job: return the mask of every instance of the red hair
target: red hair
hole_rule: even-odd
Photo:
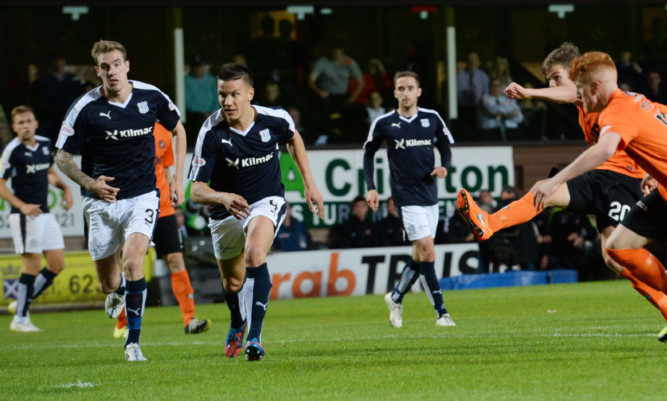
[[[595,51],[597,52],[588,52],[572,60],[569,70],[569,75],[571,80],[574,81],[582,74],[591,72],[601,67],[606,68],[610,68],[616,71],[616,67],[612,58],[607,53]]]

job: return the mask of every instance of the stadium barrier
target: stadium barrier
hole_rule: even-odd
[[[270,295],[271,299],[290,299],[294,298],[383,294],[392,290],[398,281],[405,263],[412,255],[412,246],[274,253],[267,257],[273,285]],[[435,247],[435,267],[443,290],[554,283],[577,282],[576,272],[570,271],[527,272],[512,271],[480,275],[476,275],[478,248],[477,243],[439,245]],[[66,304],[89,304],[102,302],[106,297],[101,292],[92,260],[87,252],[67,252],[66,257],[66,269],[56,277],[52,286],[35,301],[35,305]],[[220,278],[216,267],[189,268],[197,303],[221,301]],[[154,270],[155,262],[155,252],[151,248],[145,260],[144,268],[151,298],[155,300],[152,304],[174,305],[175,301],[169,300],[171,289],[166,268]],[[0,305],[7,305],[16,296],[21,269],[20,256],[0,256],[0,278],[3,283]],[[411,291],[421,291],[421,284],[416,284]]]
[[[54,304],[90,304],[103,302],[106,296],[100,290],[96,272],[93,261],[87,251],[79,252],[65,252],[65,268],[54,280],[53,284],[33,302],[34,306]],[[18,283],[21,272],[21,257],[17,255],[0,256],[0,279],[2,283],[2,293],[0,297],[0,306],[5,306],[15,299],[18,291]],[[153,276],[153,267],[155,260],[155,252],[151,247],[144,261],[145,280],[150,281]]]

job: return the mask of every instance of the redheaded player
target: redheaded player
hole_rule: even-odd
[[[656,290],[609,257],[604,249],[607,240],[615,228],[636,201],[642,197],[641,182],[646,173],[624,150],[618,150],[593,170],[559,186],[550,196],[544,199],[544,206],[553,206],[563,208],[575,213],[594,214],[601,237],[604,258],[608,266],[618,274],[628,279],[636,290],[657,308],[667,321],[667,296]],[[599,114],[586,108],[578,98],[575,83],[568,77],[568,69],[571,63],[579,54],[578,47],[566,42],[549,54],[543,63],[542,69],[549,83],[549,88],[529,89],[512,82],[506,89],[507,96],[518,99],[537,98],[563,103],[575,103],[579,110],[579,121],[589,145],[593,146],[598,142],[600,135]],[[530,220],[541,211],[533,205],[535,190],[543,181],[538,181],[525,196],[493,214],[488,214],[479,208],[467,191],[461,190],[458,195],[459,209],[470,225],[478,239],[483,240],[490,238],[496,231]]]
[[[665,140],[667,133],[667,107],[650,101],[640,94],[626,93],[618,89],[615,63],[608,54],[600,52],[589,52],[574,60],[570,68],[570,77],[576,83],[580,97],[589,111],[599,113],[598,120],[600,136],[598,142],[580,155],[569,165],[553,177],[536,186],[534,200],[535,207],[541,208],[546,199],[564,183],[595,168],[606,161],[619,150],[624,150],[659,183],[658,189],[636,203],[608,239],[606,251],[615,262],[626,267],[636,277],[662,293],[667,292],[667,274],[662,263],[643,246],[653,239],[664,240],[667,236],[667,231],[664,224],[667,217],[667,148]],[[667,327],[658,334],[661,341],[667,341]]]

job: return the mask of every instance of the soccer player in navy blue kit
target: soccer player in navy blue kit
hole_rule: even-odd
[[[390,171],[391,191],[407,236],[413,244],[413,258],[406,264],[397,287],[385,296],[385,301],[390,311],[390,323],[397,328],[402,327],[402,298],[419,277],[437,313],[436,326],[456,326],[444,305],[442,293],[434,268],[434,240],[439,214],[436,178],[445,178],[451,161],[451,151],[449,146],[453,139],[443,120],[436,111],[417,107],[417,103],[422,91],[418,75],[410,70],[394,74],[394,95],[398,102],[398,108],[377,118],[371,125],[367,141],[364,146],[364,171],[368,191],[366,201],[374,212],[378,210],[379,199],[374,180],[374,155],[386,140]],[[441,159],[441,166],[435,167],[434,147],[438,149]]]
[[[284,110],[250,105],[254,95],[251,72],[246,66],[230,63],[222,66],[218,78],[218,96],[222,108],[214,113],[206,120],[199,133],[189,174],[192,201],[211,206],[209,225],[212,235],[215,254],[221,274],[225,300],[231,315],[231,323],[225,343],[225,356],[232,358],[240,353],[246,328],[248,332],[245,350],[247,361],[261,360],[266,352],[261,343],[262,328],[272,285],[266,262],[266,255],[283,220],[286,209],[279,160],[279,145],[285,143],[303,178],[305,199],[312,212],[316,203],[318,216],[323,219],[323,204],[322,197],[312,178],[303,142],[289,114]]]
[[[175,173],[170,186],[172,201],[177,205],[183,203],[184,195],[182,181],[186,142],[185,130],[179,120],[179,111],[169,98],[156,87],[137,81],[128,81],[129,64],[125,47],[118,42],[102,40],[94,44],[91,53],[96,65],[95,70],[102,80],[102,85],[85,94],[74,102],[65,117],[56,146],[59,150],[55,158],[59,168],[80,186],[84,197],[83,210],[87,227],[88,247],[95,264],[102,292],[108,294],[105,309],[109,317],[116,318],[125,306],[128,320],[128,335],[125,345],[125,358],[129,361],[145,361],[139,341],[146,296],[146,283],[143,270],[143,262],[158,218],[159,202],[154,163],[155,157],[154,126],[157,121],[174,134],[175,162]],[[82,154],[81,168],[72,160],[72,153]]]
[[[11,204],[12,208],[9,221],[16,252],[21,255],[23,268],[19,281],[17,300],[11,303],[9,309],[15,314],[9,329],[14,332],[36,332],[41,330],[32,323],[28,313],[32,301],[51,285],[56,275],[62,271],[65,266],[64,255],[64,242],[60,227],[54,216],[49,211],[47,200],[49,183],[62,190],[64,206],[68,211],[74,202],[70,189],[57,174],[53,166],[53,153],[50,139],[35,135],[38,125],[33,110],[26,106],[17,106],[11,112],[12,128],[17,135],[5,148],[2,154],[2,169],[0,175],[0,196]],[[46,258],[47,266],[40,270],[42,252]],[[12,192],[7,186],[7,180],[11,180]]]

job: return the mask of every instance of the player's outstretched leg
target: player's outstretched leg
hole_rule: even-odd
[[[458,211],[470,227],[476,238],[481,241],[489,239],[494,233],[489,226],[488,219],[489,214],[478,206],[471,195],[465,190],[465,189],[461,189],[457,195],[457,209]]]
[[[401,277],[397,286],[393,291],[385,295],[385,302],[390,312],[389,319],[392,326],[398,328],[402,327],[402,300],[405,295],[419,278],[419,272],[417,266],[412,257],[406,264],[401,274]]]
[[[124,274],[121,274],[121,282],[118,288],[113,292],[107,295],[105,302],[105,311],[108,317],[112,319],[116,318],[120,315],[123,310],[125,306],[125,298],[127,282]]]
[[[32,296],[34,289],[34,283],[37,276],[25,273],[22,273],[19,279],[18,292],[14,316],[10,325],[10,330],[13,332],[21,332],[25,333],[30,332],[38,332],[42,331],[30,321],[29,310],[33,298]]]
[[[434,262],[420,262],[420,280],[433,306],[438,317],[436,321],[436,325],[445,327],[450,326],[456,326],[444,305],[444,302],[440,285],[435,272]]]
[[[265,263],[255,268],[251,267],[246,268],[248,291],[246,295],[247,309],[249,312],[249,328],[245,351],[247,360],[252,361],[256,361],[261,360],[266,353],[265,349],[261,345],[261,335],[263,323],[266,314],[270,292],[272,286],[268,269],[267,264]]]
[[[145,361],[146,359],[143,355],[139,343],[141,331],[142,317],[144,312],[147,289],[145,278],[134,281],[127,281],[127,289],[125,297],[127,319],[128,321],[128,336],[125,345],[125,357],[127,361]]]
[[[248,285],[246,281],[239,291],[234,293],[223,290],[223,295],[227,306],[230,311],[230,315],[231,319],[230,326],[225,342],[225,356],[232,358],[236,357],[240,352],[243,346],[243,341],[245,332],[247,325],[246,317],[245,296]]]

